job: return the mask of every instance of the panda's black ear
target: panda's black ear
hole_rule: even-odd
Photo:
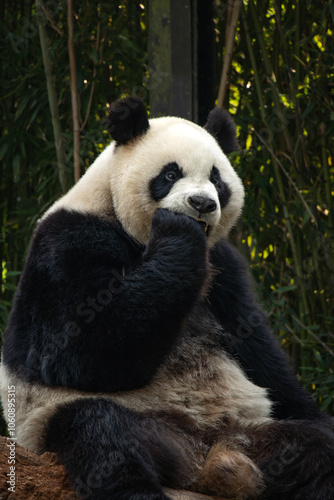
[[[149,127],[148,117],[146,108],[142,100],[137,97],[125,97],[127,98],[117,100],[111,104],[108,115],[106,119],[106,127],[112,138],[120,145],[125,144],[131,140],[145,133]]]
[[[209,114],[207,122],[204,127],[217,141],[224,153],[228,154],[238,149],[238,144],[236,136],[236,128],[233,120],[231,116],[227,111],[220,108],[221,107],[215,107]]]

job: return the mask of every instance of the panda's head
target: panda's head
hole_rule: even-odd
[[[110,173],[111,190],[115,214],[129,234],[140,243],[146,244],[150,233],[153,215],[158,208],[166,208],[173,212],[185,214],[201,222],[206,232],[209,246],[214,245],[221,237],[226,236],[239,217],[243,205],[244,191],[242,184],[226,156],[230,152],[236,148],[235,126],[229,114],[216,107],[209,115],[208,121],[204,128],[183,119],[172,117],[167,117],[148,120],[147,114],[144,104],[139,99],[131,97],[116,102],[111,106],[107,122],[108,129],[112,137],[116,141]]]

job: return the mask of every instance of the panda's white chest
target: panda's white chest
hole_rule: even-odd
[[[23,382],[16,376],[8,371],[4,365],[0,366],[2,393],[4,399],[8,385],[15,385],[17,402],[16,425],[18,443],[39,453],[44,452],[42,434],[43,425],[56,409],[57,405],[83,398],[99,396],[107,397],[129,409],[145,414],[172,415],[176,413],[185,416],[196,428],[204,430],[219,429],[223,421],[240,426],[256,425],[270,421],[271,405],[266,390],[255,385],[246,378],[239,366],[222,351],[212,353],[199,342],[188,340],[184,341],[171,353],[150,384],[142,389],[120,393],[89,393],[57,387],[38,386]]]
[[[183,413],[192,419],[197,426],[203,428],[215,426],[224,419],[243,425],[257,424],[269,421],[272,405],[268,397],[266,389],[258,387],[248,380],[236,362],[222,351],[211,353],[198,342],[189,340],[182,343],[167,359],[151,383],[143,389],[115,395],[117,401],[127,407],[140,412],[156,411],[164,413],[175,412]]]

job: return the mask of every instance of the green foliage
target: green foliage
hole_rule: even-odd
[[[334,413],[334,381],[333,288],[334,282],[333,237],[333,192],[334,170],[333,165],[334,97],[332,91],[334,80],[334,27],[328,3],[282,2],[250,0],[243,5],[241,18],[236,34],[234,59],[230,74],[229,105],[238,126],[242,155],[236,155],[235,161],[246,188],[246,199],[242,222],[235,236],[236,242],[249,259],[265,306],[270,314],[273,327],[290,353],[303,383],[324,410]],[[225,4],[219,3],[217,30],[218,42],[224,45]]]

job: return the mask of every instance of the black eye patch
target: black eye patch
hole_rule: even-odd
[[[210,176],[210,180],[214,185],[218,194],[218,196],[221,208],[223,208],[227,205],[231,195],[231,192],[229,186],[223,181],[222,181],[219,170],[214,166],[213,167]]]
[[[154,178],[150,181],[149,186],[152,197],[155,201],[159,201],[168,195],[171,189],[176,182],[183,177],[182,171],[176,162],[171,162],[163,167],[159,174]]]

